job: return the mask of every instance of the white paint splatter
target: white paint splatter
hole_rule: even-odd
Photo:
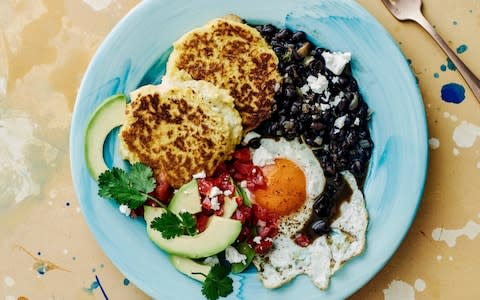
[[[444,112],[443,115],[444,118],[449,118],[450,114],[449,112]]]
[[[53,206],[53,202],[52,201],[48,201],[47,203],[49,206]]]
[[[480,160],[478,163],[477,161],[476,167],[480,169]]]
[[[81,210],[80,207],[77,207],[76,210],[77,213],[80,213]]]
[[[449,261],[453,261],[453,257],[451,256],[449,256]]]
[[[455,115],[451,115],[450,117],[450,121],[451,120],[455,122],[458,121],[458,117]]]
[[[111,4],[112,0],[83,0],[84,2],[90,6],[93,10],[98,11],[102,10],[106,8]]]
[[[5,276],[4,281],[4,282],[7,287],[11,287],[15,285],[15,281],[12,277],[8,276]]]
[[[436,257],[437,261],[441,261],[442,260],[442,256],[440,255],[439,255]]]
[[[457,238],[463,236],[467,236],[471,240],[475,239],[480,232],[480,224],[470,220],[463,228],[457,229],[450,229],[452,230],[441,228],[435,228],[432,232],[432,236],[433,240],[438,241],[443,241],[450,247],[455,247]]]
[[[68,253],[68,249],[64,249],[63,252],[64,255],[67,255]]]
[[[440,147],[440,143],[439,139],[435,138],[430,138],[429,141],[429,145],[431,149],[438,149]]]
[[[388,288],[383,290],[384,298],[386,300],[415,300],[415,292],[412,286],[407,283],[400,280],[394,280],[389,284]]]
[[[460,154],[459,149],[455,148],[453,150],[453,154],[454,156],[458,156]]]
[[[5,296],[5,300],[16,300],[16,297],[9,295],[7,296]]]
[[[0,77],[0,97],[5,96],[6,96],[7,90],[7,82],[5,78],[4,77]]]
[[[469,148],[473,146],[478,136],[479,138],[480,136],[480,127],[470,123],[464,121],[454,129],[453,135],[453,139],[457,146],[461,148]]]
[[[425,281],[419,278],[418,280],[417,278],[414,284],[415,289],[419,292],[423,292],[426,288],[426,284]]]
[[[58,156],[58,150],[47,143],[35,137],[34,132],[35,124],[29,117],[22,113],[10,111],[4,111],[0,110],[0,181],[2,184],[0,186],[0,210],[2,206],[7,207],[13,203],[18,203],[29,197],[38,195],[40,192],[40,184],[36,180],[41,180],[42,175],[45,171],[45,165],[50,163]],[[31,155],[37,153],[43,154],[39,159]]]

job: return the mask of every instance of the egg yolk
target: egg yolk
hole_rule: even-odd
[[[305,176],[301,168],[291,161],[286,159],[276,159],[274,164],[263,166],[262,171],[267,181],[267,188],[254,191],[255,200],[259,205],[272,212],[282,215],[287,215],[301,208],[306,199],[306,181]]]

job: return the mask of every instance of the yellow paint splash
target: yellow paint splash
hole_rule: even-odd
[[[25,253],[29,256],[34,260],[33,269],[37,271],[40,275],[43,275],[49,271],[56,269],[59,270],[67,272],[71,272],[71,271],[51,262],[46,260],[44,260],[34,256],[33,254],[23,247],[21,246],[16,246],[16,248]]]

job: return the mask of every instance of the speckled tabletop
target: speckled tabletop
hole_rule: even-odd
[[[96,243],[88,229],[74,193],[70,172],[68,141],[71,116],[78,86],[89,61],[102,40],[115,25],[139,0],[0,0],[0,271],[2,299],[104,299],[106,294],[112,299],[149,299],[113,266]],[[407,237],[393,258],[379,274],[351,298],[356,299],[478,299],[480,292],[479,278],[480,220],[479,188],[480,176],[480,127],[480,105],[475,99],[459,74],[428,35],[413,23],[399,23],[386,11],[380,0],[359,0],[361,4],[381,22],[399,44],[419,81],[428,117],[430,150],[429,173],[424,197],[416,219]],[[480,75],[480,39],[480,0],[424,0],[424,13],[449,44],[475,73]]]

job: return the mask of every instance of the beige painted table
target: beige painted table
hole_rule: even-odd
[[[74,193],[70,173],[68,144],[70,121],[77,88],[88,63],[100,42],[120,18],[139,1],[130,0],[0,0],[0,280],[0,299],[104,299],[101,290],[95,283],[95,276],[101,277],[103,287],[111,299],[149,299],[115,268],[99,248],[88,229]],[[379,0],[360,0],[362,4],[386,27],[400,45],[419,81],[428,115],[431,149],[428,181],[423,201],[414,224],[402,246],[383,270],[352,298],[359,299],[480,299],[480,260],[479,256],[480,240],[480,153],[480,106],[466,87],[466,98],[460,105],[442,101],[441,88],[451,82],[466,86],[459,74],[449,66],[445,56],[429,37],[414,24],[399,23],[386,11]],[[480,74],[480,0],[424,0],[424,12],[428,18],[476,74]]]

